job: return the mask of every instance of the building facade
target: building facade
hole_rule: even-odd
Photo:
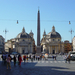
[[[0,52],[2,53],[4,50],[4,46],[5,40],[0,34]]]
[[[43,37],[41,41],[42,51],[43,52],[51,54],[57,54],[61,52],[64,53],[64,45],[62,41],[61,43],[61,35],[57,32],[55,31],[55,27],[53,25],[52,30],[50,33],[46,34],[45,30],[44,29]]]
[[[34,50],[35,48],[34,47],[35,42],[33,36],[34,35],[32,31],[29,34],[27,33],[26,32],[23,26],[22,32],[18,34],[16,38],[7,41],[6,45],[9,45],[7,46],[9,52],[14,51],[19,53],[23,53],[24,54],[24,53],[34,53],[36,51]],[[9,48],[8,46],[10,46]],[[11,42],[9,43],[9,42]],[[9,44],[10,44],[10,45]],[[11,50],[11,51],[10,50]]]
[[[73,51],[75,51],[75,35],[72,40]]]

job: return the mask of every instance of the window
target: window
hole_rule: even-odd
[[[25,53],[23,49],[22,51],[23,55]]]
[[[24,38],[23,41],[25,41]]]
[[[60,41],[59,38],[58,41]]]
[[[53,40],[54,42],[54,39]]]
[[[15,45],[13,45],[13,48],[15,48]]]

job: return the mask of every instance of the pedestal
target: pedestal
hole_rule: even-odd
[[[41,46],[37,46],[36,53],[36,55],[41,55]]]

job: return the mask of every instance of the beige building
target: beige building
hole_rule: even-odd
[[[12,45],[12,41],[11,40],[7,40],[9,41],[5,42],[5,52],[9,52],[10,48],[11,50]]]
[[[73,51],[75,51],[75,35],[72,40]]]
[[[34,35],[32,31],[28,34],[28,32],[27,34],[25,30],[23,26],[22,32],[18,34],[16,38],[9,40],[5,43],[6,48],[5,48],[7,52],[11,52],[14,51],[20,53],[34,53],[34,51],[35,51],[33,47],[33,43],[35,42],[33,36]]]
[[[55,31],[55,27],[53,25],[52,30],[50,33],[46,34],[46,32],[44,30],[42,41],[41,39],[42,52],[44,52],[47,53],[45,52],[52,54],[60,53],[60,52],[64,53],[64,44],[65,43],[61,42],[61,35],[57,32]]]

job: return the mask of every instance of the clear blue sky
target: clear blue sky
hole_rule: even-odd
[[[5,32],[4,34],[3,30],[7,29],[6,40],[8,40],[14,38],[21,32],[23,27],[25,27],[25,31],[28,33],[30,33],[31,29],[33,31],[34,35],[35,43],[37,39],[37,19],[38,5],[39,7],[40,13],[40,17],[41,33],[41,39],[45,28],[46,33],[47,35],[50,31],[51,32],[53,24],[54,25],[57,32],[59,32],[62,38],[62,41],[68,40],[71,41],[71,33],[69,31],[72,29],[74,32],[73,31],[72,38],[75,36],[75,30],[74,30],[75,28],[75,0],[0,0],[0,35],[2,35],[5,39]],[[16,23],[18,19],[19,23],[19,24]],[[70,24],[69,25],[69,20],[72,23]]]

